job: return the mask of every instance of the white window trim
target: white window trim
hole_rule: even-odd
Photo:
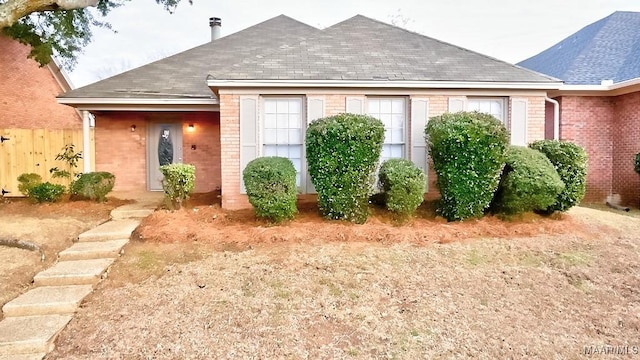
[[[471,111],[469,108],[469,101],[477,100],[500,101],[502,103],[503,117],[502,121],[505,127],[509,128],[510,122],[510,114],[509,107],[510,103],[509,101],[509,97],[494,97],[472,96],[466,96],[465,107],[467,111]]]
[[[308,170],[306,158],[306,132],[308,127],[307,118],[306,96],[282,96],[274,95],[272,96],[260,96],[258,115],[258,133],[257,135],[258,139],[257,143],[258,151],[257,150],[258,157],[264,157],[264,140],[265,128],[264,128],[266,112],[265,101],[268,100],[299,100],[301,107],[300,117],[302,134],[302,154],[300,175],[301,175],[300,185],[298,188],[298,194],[306,194],[307,192],[306,186],[307,182],[307,176]]]
[[[363,113],[369,115],[369,100],[374,99],[402,99],[404,103],[404,126],[403,130],[404,146],[404,153],[402,159],[411,160],[411,142],[409,129],[410,125],[410,98],[407,96],[371,96],[367,95],[365,98]],[[382,156],[380,161],[382,164]],[[385,144],[383,141],[383,145]]]

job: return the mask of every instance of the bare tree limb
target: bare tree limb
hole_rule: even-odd
[[[0,239],[0,245],[17,248],[34,251],[38,251],[41,255],[41,261],[45,261],[45,254],[43,249],[38,245],[32,242],[15,239]]]
[[[0,4],[0,29],[11,26],[17,22],[21,18],[35,12],[65,10],[70,10],[97,6],[98,0],[9,0]]]

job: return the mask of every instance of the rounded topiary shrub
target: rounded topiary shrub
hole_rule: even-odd
[[[481,217],[489,206],[499,183],[501,174],[505,161],[505,154],[508,143],[508,133],[502,123],[491,115],[475,112],[444,113],[446,114],[431,118],[426,127],[425,133],[437,176],[437,184],[441,194],[441,198],[438,208],[438,213],[450,221]]]
[[[187,200],[193,191],[195,184],[195,166],[189,164],[175,163],[176,164],[171,164],[160,166],[160,170],[164,177],[162,181],[163,189],[165,194],[165,198],[169,201],[172,207],[180,209],[182,207],[182,203]]]
[[[297,212],[296,202],[297,198],[296,177],[296,170],[293,164],[289,159],[281,157],[263,157],[252,160],[245,168],[243,172],[243,178],[249,201],[252,205],[258,217],[267,219],[273,222],[280,222],[294,217]]]
[[[39,174],[33,173],[22,173],[17,179],[19,183],[18,190],[24,195],[28,195],[29,190],[35,186],[42,183],[42,178]]]
[[[115,177],[112,173],[106,172],[91,172],[81,174],[78,179],[71,183],[70,188],[70,192],[73,198],[84,199],[88,199],[96,201],[103,202],[106,200],[106,195],[111,192],[115,184]]]
[[[578,204],[584,197],[586,190],[586,184],[587,164],[588,158],[585,150],[581,147],[573,143],[554,140],[540,140],[529,145],[530,148],[540,151],[550,160],[565,186],[564,190],[558,195],[555,202],[547,208],[545,212],[561,211],[565,211]]]
[[[564,184],[548,158],[539,151],[525,147],[515,146],[510,146],[507,151],[506,163],[498,190],[495,195],[493,207],[494,211],[509,214],[519,214],[534,211],[544,211],[555,202],[557,197],[564,188]]]
[[[375,181],[375,172],[378,164],[384,137],[384,127],[381,121],[370,116],[345,113],[330,117],[316,120],[310,124],[306,134],[306,150],[309,173],[318,195],[318,204],[321,214],[325,217],[331,219],[341,219],[363,224],[368,216],[368,199]]]
[[[427,188],[426,177],[423,171],[410,161],[403,159],[390,159],[382,163],[379,172],[379,183],[383,193],[383,200],[387,209],[405,216],[409,216],[413,214],[417,208],[424,200],[424,194]]]
[[[35,201],[39,203],[48,202],[55,202],[61,199],[65,191],[65,187],[63,185],[55,184],[49,182],[45,182],[31,187],[28,191],[27,196]]]

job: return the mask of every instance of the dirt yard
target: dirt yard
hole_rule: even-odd
[[[81,233],[109,219],[109,212],[116,206],[123,202],[113,199],[104,204],[83,201],[63,202],[52,204],[33,204],[25,199],[0,199],[0,239],[29,241],[39,246],[44,250],[45,261],[41,261],[41,256],[39,252],[4,246],[0,246],[0,307],[28,289],[35,274],[51,265],[56,259],[58,252],[72,245],[72,241]]]
[[[46,359],[235,359],[310,358],[316,359],[521,358],[582,358],[587,353],[640,351],[640,219],[591,209],[579,208],[553,220],[532,216],[507,222],[494,218],[451,224],[438,220],[419,219],[404,225],[377,213],[363,226],[319,220],[312,203],[304,206],[297,220],[281,226],[269,226],[254,219],[250,212],[224,212],[216,206],[198,206],[175,212],[159,211],[143,222],[126,251],[57,340],[56,349]],[[421,209],[422,216],[433,210],[428,206]]]

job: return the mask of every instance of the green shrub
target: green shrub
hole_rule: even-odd
[[[194,188],[195,184],[195,166],[188,164],[168,164],[160,167],[160,170],[164,177],[162,182],[165,195],[165,198],[170,202],[172,207],[179,209],[182,207],[182,203],[187,199],[188,199]]]
[[[27,197],[34,199],[37,203],[50,202],[56,202],[61,198],[65,191],[65,186],[57,184],[53,184],[49,182],[45,182],[34,186],[28,190]]]
[[[407,216],[413,215],[418,206],[423,202],[426,189],[426,177],[422,170],[417,167],[410,161],[402,159],[389,159],[381,165],[379,173],[379,183],[383,193],[383,197],[386,208],[391,211]]]
[[[548,158],[539,151],[524,147],[516,146],[510,146],[507,151],[507,159],[500,184],[495,196],[493,207],[494,211],[509,214],[519,214],[534,211],[544,211],[555,202],[556,198],[564,188],[564,184]]]
[[[635,155],[634,166],[634,171],[639,174],[640,174],[640,153],[639,153]]]
[[[508,134],[502,123],[491,115],[475,112],[459,112],[454,114],[448,113],[430,119],[425,130],[426,138],[430,148],[430,154],[438,177],[437,184],[441,193],[441,198],[438,209],[438,213],[450,221],[481,217],[490,204],[500,181],[500,177],[505,161],[505,154],[508,141]]]
[[[249,201],[253,206],[257,216],[277,223],[294,217],[297,212],[296,202],[297,198],[296,175],[296,170],[293,164],[289,159],[280,157],[263,157],[252,160],[246,167],[243,172],[243,178]]]
[[[540,140],[529,145],[530,148],[540,151],[550,160],[565,186],[564,190],[557,196],[555,203],[548,207],[545,212],[549,213],[555,211],[565,211],[578,204],[584,197],[586,191],[587,155],[583,148],[573,143],[554,140]]]
[[[115,177],[112,173],[106,172],[93,172],[89,173],[85,173],[80,175],[78,179],[71,183],[70,188],[70,192],[73,197],[88,199],[96,201],[103,202],[106,200],[106,195],[113,189],[115,182]]]
[[[42,178],[39,174],[33,173],[22,173],[17,179],[19,183],[18,190],[24,195],[28,195],[29,190],[35,186],[42,183]]]
[[[381,121],[370,116],[350,114],[346,113],[313,121],[309,126],[306,136],[306,150],[309,172],[313,183],[318,194],[318,204],[321,214],[325,217],[331,219],[341,219],[363,224],[368,216],[368,199],[375,181],[375,172],[378,164],[384,137],[384,127]]]

